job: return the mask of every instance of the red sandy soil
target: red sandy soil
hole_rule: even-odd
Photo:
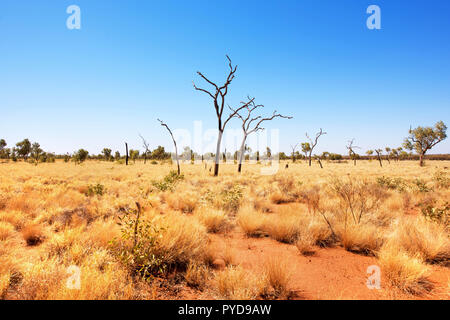
[[[427,295],[417,296],[406,294],[384,284],[383,275],[381,275],[381,290],[374,289],[370,290],[366,285],[368,275],[366,271],[368,266],[377,264],[378,259],[349,252],[340,247],[330,248],[318,248],[314,256],[302,256],[294,245],[284,244],[268,238],[248,238],[243,233],[236,231],[226,236],[220,235],[211,235],[211,241],[219,247],[231,249],[235,256],[236,262],[246,269],[255,272],[260,272],[265,261],[272,256],[280,256],[288,260],[292,267],[291,288],[294,292],[293,299],[353,299],[368,300],[391,299],[443,299],[448,300],[450,296],[449,288],[450,272],[449,268],[437,266],[432,266],[432,273],[430,279],[435,286]]]

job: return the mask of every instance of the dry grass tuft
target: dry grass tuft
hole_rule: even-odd
[[[191,287],[199,289],[203,289],[207,283],[210,275],[210,271],[209,270],[205,265],[194,262],[190,262],[186,270],[185,277],[186,283]]]
[[[260,296],[263,289],[263,282],[253,274],[240,267],[236,267],[230,266],[216,275],[215,282],[220,298],[232,300],[252,300],[257,298]]]
[[[392,241],[398,245],[403,250],[411,255],[419,255],[425,261],[431,263],[448,263],[450,256],[450,240],[449,235],[444,225],[432,222],[422,218],[406,218],[399,221],[395,232],[392,237]]]
[[[286,258],[279,256],[273,256],[266,261],[264,265],[264,274],[266,283],[265,290],[265,295],[272,295],[277,298],[288,298],[291,292],[289,285],[292,272],[289,262]]]
[[[379,234],[379,229],[372,225],[368,224],[361,224],[357,225],[352,225],[348,226],[345,230],[342,228],[339,233],[340,238],[343,246],[346,250],[357,253],[361,253],[367,255],[373,255],[382,245],[384,241],[383,234]]]
[[[26,242],[28,246],[34,246],[39,244],[44,240],[44,236],[42,227],[39,225],[31,225],[26,227],[21,231],[22,233],[23,238]]]
[[[382,274],[389,282],[393,286],[405,292],[412,294],[422,294],[431,290],[432,286],[427,277],[429,273],[429,268],[424,264],[422,259],[418,256],[412,257],[403,251],[399,251],[396,246],[386,245],[379,251],[378,256],[381,268]]]
[[[302,233],[298,238],[295,244],[300,253],[305,256],[314,255],[315,251],[316,251],[315,248],[316,240],[312,234],[306,233]]]
[[[232,229],[233,226],[231,222],[226,213],[222,211],[203,207],[200,209],[195,211],[195,215],[199,220],[207,229],[208,232],[213,233],[217,233],[226,232]]]
[[[0,221],[0,241],[3,241],[9,238],[14,232],[15,231],[13,225],[12,225],[9,223]]]

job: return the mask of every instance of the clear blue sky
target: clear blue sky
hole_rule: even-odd
[[[352,137],[363,150],[388,146],[395,147],[401,144],[410,126],[431,125],[441,119],[450,127],[450,1],[311,0],[275,1],[217,1],[49,0],[45,1],[1,0],[0,5],[0,138],[5,138],[10,145],[26,137],[39,142],[44,149],[59,153],[71,152],[82,147],[98,154],[104,146],[123,152],[123,142],[128,141],[132,149],[142,146],[137,132],[146,136],[152,147],[162,144],[169,148],[171,143],[166,132],[156,123],[156,118],[162,118],[174,128],[193,129],[193,121],[201,120],[207,128],[216,128],[215,113],[208,97],[193,90],[192,81],[202,84],[195,73],[198,69],[214,80],[223,81],[227,68],[225,53],[239,66],[236,77],[230,88],[229,103],[235,105],[248,95],[256,96],[257,102],[265,104],[268,113],[274,109],[293,116],[294,120],[278,120],[267,127],[280,129],[281,150],[289,151],[289,145],[305,140],[305,132],[313,133],[321,127],[329,133],[321,141],[317,151],[346,152],[345,145]],[[381,7],[382,30],[368,30],[366,26],[366,9],[371,3]],[[81,9],[81,30],[67,30],[66,25],[66,7],[76,3]],[[433,153],[450,153],[450,138],[433,149]],[[237,119],[230,128],[238,128]]]

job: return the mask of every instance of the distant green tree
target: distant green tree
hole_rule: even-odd
[[[108,148],[104,148],[102,151],[103,159],[106,161],[110,161],[112,157],[112,150]]]
[[[137,158],[138,158],[140,153],[139,150],[136,150],[130,149],[129,153],[130,155],[130,159],[134,161],[133,162],[134,164]]]
[[[414,129],[409,129],[409,136],[405,140],[403,145],[405,149],[410,150],[415,150],[419,154],[420,162],[420,166],[424,166],[424,157],[427,151],[431,149],[437,144],[448,138],[446,133],[447,127],[442,120],[435,124],[434,128],[432,127],[418,127]]]
[[[79,149],[76,153],[75,151],[73,158],[72,158],[75,163],[81,163],[85,161],[88,157],[89,153],[88,151],[83,149]]]
[[[6,151],[7,149],[5,148],[7,145],[6,141],[4,139],[0,139],[0,158],[1,158],[5,159],[9,157],[7,156],[6,155]]]
[[[341,154],[331,153],[330,152],[329,159],[330,160],[342,160],[342,158],[343,158]]]
[[[301,143],[301,147],[302,151],[305,155],[305,159],[309,158],[308,157],[308,153],[312,150],[311,149],[310,143],[306,142],[305,143]]]
[[[161,160],[168,159],[170,158],[170,154],[166,152],[165,153],[165,149],[163,146],[159,146],[151,152],[151,158],[157,160]]]
[[[26,161],[31,151],[31,144],[29,140],[30,139],[25,139],[22,141],[17,143],[16,146],[17,147],[16,151],[18,156],[23,158]]]
[[[121,156],[119,151],[116,151],[115,153],[115,157],[114,157],[116,161],[120,160]]]
[[[40,157],[43,152],[44,151],[40,148],[40,144],[36,142],[32,144],[31,149],[31,153],[30,151],[31,157],[35,160],[36,164],[38,162]]]

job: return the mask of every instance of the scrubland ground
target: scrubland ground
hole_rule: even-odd
[[[221,164],[219,177],[213,177],[204,164],[182,164],[182,178],[171,172],[175,167],[168,164],[135,163],[127,166],[110,162],[89,161],[81,165],[59,162],[52,164],[0,163],[0,299],[450,299],[450,249],[449,226],[450,178],[448,161],[428,161],[424,169],[409,161],[385,163],[381,169],[376,161],[359,161],[355,167],[352,163],[324,163],[324,168],[298,161],[285,170],[285,163],[281,163],[278,173],[268,176],[260,174],[261,165],[244,165],[242,174],[237,174],[235,164]],[[368,289],[368,266],[377,266],[381,272],[381,289]]]

